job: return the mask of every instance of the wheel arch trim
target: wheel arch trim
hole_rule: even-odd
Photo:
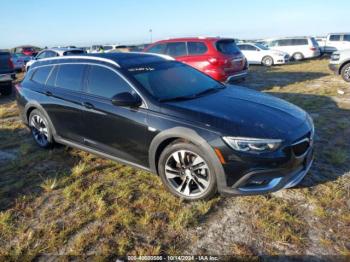
[[[52,123],[50,118],[46,111],[38,102],[34,101],[29,101],[26,105],[24,109],[25,114],[24,115],[25,119],[23,119],[27,122],[25,122],[28,126],[29,122],[28,124],[29,117],[28,113],[36,109],[40,111],[46,118],[49,123],[51,130],[52,128],[52,133],[54,137],[57,135],[56,130],[53,124]]]
[[[168,140],[184,139],[189,141],[198,146],[205,152],[212,162],[216,176],[218,189],[226,187],[226,180],[224,171],[223,167],[214,150],[205,139],[198,134],[195,130],[189,128],[183,127],[175,127],[163,131],[156,135],[153,139],[150,145],[149,150],[149,163],[150,169],[153,173],[158,174],[157,161],[157,152],[162,143]]]

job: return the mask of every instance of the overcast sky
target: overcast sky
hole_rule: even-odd
[[[225,36],[251,39],[278,36],[313,35],[325,35],[330,32],[350,31],[350,0],[335,0],[331,1],[321,0],[248,0],[244,1],[228,0],[100,0],[96,1],[82,0],[0,0],[0,48],[10,48],[18,45],[29,44],[41,46],[73,45],[84,46],[107,43],[125,44],[150,42],[150,29],[153,29],[153,40],[158,40],[169,37],[188,36]]]

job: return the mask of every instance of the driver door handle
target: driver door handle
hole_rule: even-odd
[[[53,95],[50,91],[46,91],[45,94],[47,96],[52,96]]]

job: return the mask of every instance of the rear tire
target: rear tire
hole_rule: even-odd
[[[32,136],[37,145],[43,148],[51,148],[54,144],[53,136],[52,133],[52,129],[49,121],[42,112],[36,109],[30,113],[30,115],[28,121]]]
[[[295,61],[300,61],[304,59],[304,57],[302,53],[298,52],[294,54],[292,55],[294,56],[292,56]]]
[[[274,63],[274,61],[272,57],[270,56],[265,56],[264,58],[263,56],[262,63],[263,65],[269,67],[273,65]]]
[[[216,177],[213,166],[208,155],[195,145],[183,142],[175,142],[166,147],[161,154],[158,163],[158,172],[163,183],[167,189],[169,191],[174,195],[183,199],[191,201],[206,200],[211,198],[217,193],[217,188]]]
[[[0,88],[0,92],[2,96],[7,96],[11,95],[12,91],[12,82],[9,82],[8,84]]]
[[[341,75],[344,80],[344,81],[349,82],[350,82],[350,63],[349,63],[345,65],[344,65],[341,70]]]

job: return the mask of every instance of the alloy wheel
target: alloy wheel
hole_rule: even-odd
[[[42,146],[46,146],[49,143],[48,138],[49,137],[47,124],[46,122],[41,116],[37,115],[33,115],[31,118],[30,125],[31,130],[34,138],[37,143]]]
[[[350,81],[350,67],[349,65],[346,69],[345,67],[344,73],[344,77],[346,81]]]
[[[172,153],[168,158],[165,165],[165,175],[168,182],[170,186],[174,189],[180,194],[187,197],[194,197],[202,194],[207,191],[211,181],[210,171],[208,166],[205,160],[197,154],[188,150],[179,150]]]

